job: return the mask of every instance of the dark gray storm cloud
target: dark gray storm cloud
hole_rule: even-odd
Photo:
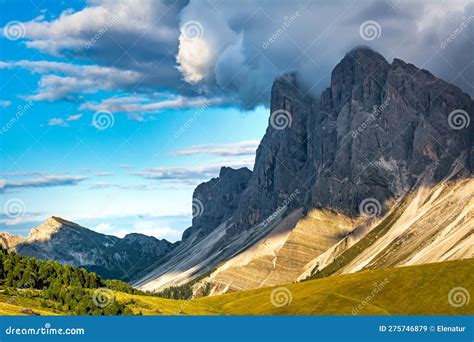
[[[95,0],[77,13],[66,13],[59,18],[49,22],[41,18],[25,23],[25,37],[27,46],[53,55],[66,57],[73,64],[75,59],[85,59],[94,64],[131,72],[109,82],[108,89],[123,89],[127,91],[153,91],[165,89],[180,95],[196,95],[213,98],[226,98],[229,102],[249,108],[261,103],[267,104],[273,79],[283,73],[297,70],[303,75],[307,89],[316,95],[329,84],[330,72],[346,52],[360,45],[368,46],[384,55],[387,59],[400,58],[432,72],[437,76],[457,85],[474,96],[474,64],[473,60],[474,34],[474,3],[470,1],[406,1],[402,0],[368,1],[271,1],[231,0],[149,1],[129,1]],[[88,84],[87,80],[79,80],[78,84]]]

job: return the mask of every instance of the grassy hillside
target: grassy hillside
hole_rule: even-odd
[[[332,276],[274,288],[267,288],[189,300],[173,300],[152,296],[115,292],[115,301],[129,308],[134,314],[155,315],[350,315],[354,314],[365,315],[461,315],[474,314],[474,305],[473,301],[459,307],[451,305],[448,299],[450,291],[454,288],[462,287],[472,295],[474,291],[474,278],[471,273],[474,268],[474,259],[455,261],[390,269],[365,271],[353,274]],[[29,308],[37,314],[69,314],[60,307],[56,309],[41,307],[40,303],[33,298],[19,298],[9,304],[6,303],[8,296],[4,295],[0,288],[0,314],[9,315],[28,314],[25,308]],[[458,303],[454,297],[454,304]]]
[[[248,315],[315,315],[388,314],[397,315],[438,314],[447,315],[474,314],[474,304],[472,300],[466,305],[457,308],[448,303],[448,294],[452,288],[462,287],[474,294],[474,278],[471,273],[474,268],[474,258],[469,260],[455,261],[391,269],[368,271],[352,274],[328,277],[285,286],[291,296],[291,303],[285,306],[279,307],[272,306],[271,297],[274,290],[274,302],[281,303],[289,296],[287,292],[280,291],[280,298],[275,295],[279,292],[274,287],[203,298],[187,301],[169,300],[155,297],[131,295],[117,292],[117,299],[126,302],[132,311],[150,315],[162,314],[169,315],[181,314],[198,315]],[[359,306],[365,300],[367,304]]]

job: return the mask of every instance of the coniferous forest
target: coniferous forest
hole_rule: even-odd
[[[9,252],[4,249],[0,248],[0,295],[8,297],[7,303],[14,303],[23,298],[33,298],[41,301],[41,307],[55,309],[62,312],[69,312],[76,315],[127,315],[132,314],[131,310],[123,304],[114,300],[112,290],[135,294],[139,292],[126,283],[115,280],[105,280],[93,272],[89,272],[83,268],[74,267],[51,261],[41,261],[34,258],[26,257],[13,252]]]

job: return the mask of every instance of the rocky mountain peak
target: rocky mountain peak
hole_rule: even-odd
[[[29,234],[27,239],[28,241],[41,240],[46,240],[50,239],[52,235],[57,233],[64,229],[70,227],[75,228],[79,228],[86,229],[75,223],[66,220],[59,217],[52,216],[46,219],[45,223],[42,224],[32,229]]]

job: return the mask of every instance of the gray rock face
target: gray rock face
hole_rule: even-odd
[[[287,203],[290,196],[298,188],[301,195],[295,197],[288,206],[322,207],[334,209],[355,216],[359,215],[359,205],[365,198],[376,198],[383,206],[413,187],[422,175],[432,168],[435,182],[447,175],[456,160],[464,165],[466,174],[472,173],[472,126],[460,130],[453,129],[448,116],[454,110],[461,109],[472,115],[472,102],[469,96],[456,87],[437,78],[427,71],[419,69],[398,59],[389,64],[381,55],[367,48],[358,48],[347,54],[333,70],[330,85],[317,100],[308,99],[294,78],[283,77],[275,81],[272,92],[271,111],[286,110],[292,115],[292,125],[282,130],[269,126],[258,150],[253,174],[238,206],[233,233],[253,227]]]
[[[236,223],[230,233],[237,232],[242,229],[247,229],[259,225],[275,210],[291,196],[292,200],[287,206],[288,208],[301,206],[303,202],[301,196],[311,185],[306,176],[306,165],[308,161],[308,119],[311,113],[311,102],[299,87],[297,78],[293,73],[277,79],[273,85],[271,95],[271,114],[267,130],[257,150],[256,160],[252,176],[238,206],[235,216]],[[280,125],[279,116],[284,122]]]
[[[98,233],[76,224],[57,217],[51,217],[44,224],[32,229],[26,241],[22,239],[14,246],[9,246],[21,254],[45,260],[54,260],[64,264],[84,267],[106,278],[120,279],[129,281],[151,268],[173,249],[174,245],[166,240],[159,240],[153,237],[135,233],[126,235],[123,239]]]
[[[252,173],[248,168],[241,168],[236,170],[228,167],[223,167],[220,171],[219,177],[211,179],[210,181],[200,184],[195,190],[193,194],[193,216],[192,227],[187,229],[182,236],[184,241],[195,232],[198,232],[197,239],[207,235],[220,224],[232,216],[240,200],[241,195],[246,188]]]

